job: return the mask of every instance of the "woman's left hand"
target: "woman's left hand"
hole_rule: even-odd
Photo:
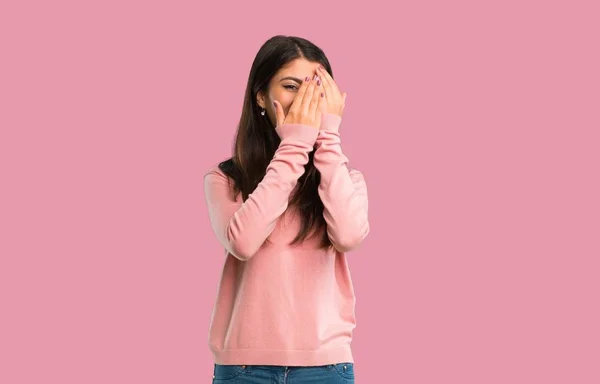
[[[341,93],[337,85],[334,80],[328,72],[321,65],[317,69],[317,75],[318,75],[324,90],[325,96],[326,105],[324,108],[324,112],[332,113],[341,117],[345,106],[346,93]]]

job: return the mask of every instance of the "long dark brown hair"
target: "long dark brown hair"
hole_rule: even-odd
[[[269,118],[260,114],[261,108],[257,102],[257,94],[261,91],[267,93],[271,79],[281,67],[298,58],[303,58],[311,62],[319,63],[333,76],[330,63],[321,49],[306,39],[298,37],[277,35],[266,41],[258,51],[251,68],[244,99],[242,111],[233,146],[233,156],[219,164],[219,169],[229,177],[232,193],[234,197],[241,193],[244,202],[265,176],[267,167],[272,159],[281,141]],[[321,175],[313,164],[314,150],[309,153],[309,159],[303,174],[298,180],[297,188],[290,197],[289,205],[297,208],[302,220],[301,229],[290,245],[294,245],[318,234],[322,235],[320,246],[324,248],[333,247],[326,230],[327,226],[323,215],[324,207],[318,192]]]

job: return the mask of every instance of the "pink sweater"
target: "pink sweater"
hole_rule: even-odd
[[[320,130],[303,124],[285,124],[275,128],[282,141],[266,170],[266,175],[243,204],[240,193],[234,201],[229,191],[226,177],[215,165],[204,177],[205,198],[213,231],[225,250],[225,259],[209,329],[209,345],[217,364],[231,364],[297,366],[312,366],[354,361],[350,346],[355,325],[355,296],[345,253],[357,248],[369,232],[367,187],[362,172],[347,167],[348,159],[342,152],[339,131],[341,117],[326,112],[323,116]],[[318,249],[319,235],[295,247],[288,246],[299,230],[299,216],[294,216],[288,202],[312,150],[314,150],[314,165],[322,173],[318,192],[323,203],[328,235],[335,247],[329,251]],[[264,243],[268,237],[271,243]]]

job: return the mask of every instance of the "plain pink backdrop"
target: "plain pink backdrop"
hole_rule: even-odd
[[[357,297],[357,324],[353,346],[358,384],[493,383],[600,383],[600,153],[599,40],[597,1],[395,2],[272,2],[206,3],[187,1],[7,1],[0,4],[0,205],[0,382],[4,384],[210,383],[214,363],[207,344],[209,320],[223,261],[222,249],[210,229],[201,178],[208,168],[229,156],[251,62],[261,44],[276,33],[309,38],[328,54],[338,83],[348,95],[341,131],[343,150],[353,166],[364,171],[369,189],[371,232],[359,250],[348,255]]]

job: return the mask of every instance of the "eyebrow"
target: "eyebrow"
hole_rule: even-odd
[[[280,78],[280,82],[286,80],[292,80],[300,84],[304,81],[300,79],[292,76],[287,76],[281,79]]]

